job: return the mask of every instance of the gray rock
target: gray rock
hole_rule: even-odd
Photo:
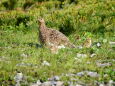
[[[45,66],[51,66],[49,62],[45,61],[43,61],[42,65]]]
[[[99,77],[99,74],[96,72],[92,72],[88,71],[87,74],[88,76],[93,77]]]
[[[27,58],[28,56],[29,55],[23,53],[22,52],[21,57],[23,57]]]
[[[37,80],[36,84],[38,85],[38,86],[42,84],[40,81],[41,80]]]
[[[109,42],[110,45],[115,45],[115,42]]]
[[[19,82],[23,80],[23,76],[24,77],[22,73],[17,73],[15,77],[14,78],[15,82]]]
[[[84,75],[84,72],[78,72],[76,75],[81,77],[82,76]]]
[[[52,83],[49,81],[43,83],[39,86],[52,86]]]
[[[32,86],[41,86],[35,83],[33,83],[29,85]]]
[[[16,64],[16,66],[37,66],[31,63],[25,63],[24,62]]]
[[[54,81],[59,81],[60,79],[60,77],[58,76],[54,76]]]
[[[20,82],[16,82],[16,85],[14,86],[21,86]]]
[[[101,47],[101,44],[99,42],[95,45],[97,45],[97,47]]]
[[[96,56],[96,54],[94,53],[89,56],[92,57]]]
[[[49,81],[59,81],[60,79],[60,77],[59,76],[55,76],[51,78],[48,78]]]
[[[109,63],[97,63],[95,64],[99,67],[103,67],[110,66],[113,64]]]
[[[84,54],[77,53],[77,57],[80,58],[86,58],[87,56],[88,55]]]
[[[99,77],[99,74],[97,72],[87,71],[83,71],[76,74],[76,75],[81,77],[82,76],[86,74],[87,75],[91,77]]]
[[[82,86],[84,85],[77,84],[74,86]]]
[[[60,81],[57,81],[56,84],[56,86],[64,86],[64,82]]]

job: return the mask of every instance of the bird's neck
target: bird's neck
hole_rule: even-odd
[[[41,23],[40,26],[40,30],[45,30],[46,28],[46,27],[45,23]]]

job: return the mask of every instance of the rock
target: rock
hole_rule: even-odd
[[[75,75],[82,77],[81,76],[85,75],[84,74],[84,72],[80,72]]]
[[[52,83],[49,81],[43,83],[39,86],[52,86]]]
[[[21,53],[21,57],[23,57],[27,58],[28,56],[28,55],[23,53],[22,55]]]
[[[34,83],[29,86],[41,86],[35,83]]]
[[[20,82],[17,82],[15,86],[21,86]]]
[[[94,53],[89,56],[92,57],[93,57],[97,55],[95,54]]]
[[[104,74],[104,77],[108,77],[108,74]]]
[[[110,45],[115,45],[115,42],[109,42]]]
[[[57,81],[56,84],[56,86],[65,86],[63,84],[65,83],[61,81]]]
[[[77,84],[74,86],[81,86],[83,85]]]
[[[78,49],[81,49],[84,48],[80,45],[81,46],[77,46]]]
[[[24,77],[22,73],[17,73],[15,77],[14,78],[15,82],[19,82],[23,80],[23,76]]]
[[[34,64],[30,63],[25,63],[24,62],[16,64],[16,66],[36,66]]]
[[[99,86],[106,86],[103,84],[99,84]]]
[[[86,74],[87,75],[91,77],[99,77],[99,74],[97,72],[87,71],[83,71],[76,74],[76,75],[81,77],[82,76]]]
[[[103,67],[110,66],[113,64],[109,63],[97,63],[95,64],[99,67]]]
[[[43,61],[42,65],[45,66],[50,66],[50,63],[46,61]]]
[[[93,72],[87,71],[87,75],[91,77],[99,77],[99,74],[97,72]]]
[[[101,47],[101,44],[99,42],[95,45],[97,45],[97,47]]]
[[[16,81],[16,85],[14,86],[22,86],[20,84],[21,80],[22,82],[24,77],[22,73],[17,73],[15,77],[14,78],[15,83]]]
[[[86,58],[87,56],[88,55],[84,54],[77,53],[77,57],[80,58]]]
[[[55,76],[51,78],[48,78],[49,81],[59,81],[60,79],[60,77],[59,76]]]
[[[42,84],[40,81],[41,80],[37,80],[36,84],[38,85],[38,86]]]
[[[109,86],[115,86],[115,82],[113,80],[109,80],[109,84],[108,82]]]
[[[69,73],[67,74],[64,75],[66,76],[70,76],[68,77],[75,76],[75,74]]]

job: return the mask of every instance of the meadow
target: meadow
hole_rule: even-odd
[[[79,84],[82,86],[100,86],[100,84],[107,84],[111,81],[115,84],[115,44],[110,44],[115,41],[115,1],[113,0],[59,0],[38,1],[36,0],[13,0],[4,0],[0,2],[0,86],[15,86],[16,82],[14,78],[18,72],[24,74],[24,79],[21,83],[21,86],[30,86],[31,83],[35,83],[38,79],[42,82],[46,82],[50,78],[56,76],[60,77],[60,81],[64,81],[64,86],[78,86],[75,84]],[[39,27],[38,18],[43,17],[46,22],[47,27],[50,27],[58,30],[65,34],[70,40],[73,43],[77,46],[81,46],[89,36],[92,40],[92,48],[72,48],[74,49],[68,48],[60,49],[58,54],[52,54],[49,49],[41,46],[38,37],[38,31]],[[78,36],[80,36],[80,40],[76,40]],[[92,74],[87,74],[88,71]],[[82,72],[85,71],[85,73]]]

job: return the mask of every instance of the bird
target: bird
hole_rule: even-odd
[[[91,38],[88,38],[84,41],[83,46],[86,48],[90,48],[92,44],[92,42]]]
[[[48,28],[45,23],[45,20],[43,18],[39,18],[38,20],[39,24],[39,40],[41,45],[46,46],[52,50],[50,51],[54,51],[52,52],[56,51],[57,53],[58,49],[67,47],[71,48],[75,48],[76,46],[70,42],[70,41],[64,34],[59,31],[52,28]]]

